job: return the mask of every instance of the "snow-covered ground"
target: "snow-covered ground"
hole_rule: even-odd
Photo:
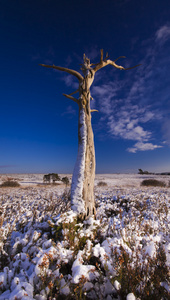
[[[21,186],[17,188],[0,188],[0,300],[23,300],[34,299],[38,300],[53,299],[125,299],[129,300],[140,299],[170,299],[169,273],[170,267],[170,209],[170,188],[168,187],[170,176],[139,175],[133,174],[112,174],[97,175],[95,181],[95,190],[97,214],[95,219],[91,217],[81,222],[70,208],[69,195],[69,189],[62,184],[56,185],[43,185],[43,174],[12,174],[8,175],[1,175],[0,183],[8,177],[17,179]],[[152,178],[166,182],[167,186],[163,188],[141,187],[141,181],[147,178]],[[101,180],[108,185],[100,187],[97,185]],[[61,178],[67,175],[60,174]]]

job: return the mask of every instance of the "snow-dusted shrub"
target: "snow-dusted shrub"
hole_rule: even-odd
[[[90,225],[92,224],[87,221],[83,221],[85,222],[83,223],[80,222],[77,215],[75,214],[71,215],[71,219],[69,218],[69,214],[64,214],[55,224],[53,219],[52,222],[49,222],[50,227],[51,225],[53,237],[55,241],[61,240],[65,243],[64,244],[67,249],[71,249],[73,252],[73,256],[74,258],[77,254],[79,250],[83,250],[85,246],[88,239],[94,240],[95,237],[97,232],[96,229],[97,229],[97,225],[93,224],[93,220],[92,222],[93,226],[92,230],[89,230]]]
[[[132,292],[138,297],[144,300],[157,299],[168,299],[169,293],[160,282],[169,283],[169,272],[168,268],[166,264],[166,256],[164,247],[159,243],[156,255],[152,255],[152,247],[148,248],[148,252],[143,253],[142,258],[143,262],[141,262],[141,253],[138,248],[138,250],[134,251],[130,254],[121,246],[119,250],[115,248],[112,254],[112,256],[117,275],[110,281],[114,284],[115,278],[120,284],[120,288],[118,289],[118,293],[122,300],[126,300],[126,297],[128,293]]]

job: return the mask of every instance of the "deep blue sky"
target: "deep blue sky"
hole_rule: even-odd
[[[123,55],[127,58],[121,59],[116,63],[127,67],[142,63],[139,68],[127,71],[121,71],[109,66],[97,72],[91,91],[93,98],[92,107],[98,109],[100,113],[93,113],[92,121],[95,139],[97,173],[137,172],[139,167],[150,171],[170,171],[170,4],[169,0],[107,0],[103,1],[65,0],[60,1],[56,0],[0,0],[0,55],[1,59],[0,78],[0,173],[43,172],[72,173],[77,154],[78,142],[77,134],[78,112],[77,104],[62,96],[62,93],[70,93],[76,89],[77,83],[75,79],[65,73],[41,67],[39,63],[53,64],[79,70],[84,51],[89,56],[92,62],[99,62],[101,48],[108,52],[111,60]]]

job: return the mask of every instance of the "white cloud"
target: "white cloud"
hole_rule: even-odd
[[[73,106],[69,105],[66,109],[65,112],[62,113],[62,116],[67,115],[72,116],[76,114],[76,110],[71,107]]]
[[[116,83],[116,84],[113,82],[109,82],[109,83],[101,85],[102,86],[93,86],[92,91],[93,94],[98,97],[102,97],[104,96],[111,97],[111,98],[115,96],[117,91],[118,91],[120,87],[121,86]]]
[[[157,31],[155,35],[156,37],[156,41],[162,44],[164,44],[170,37],[170,26],[166,25],[165,25],[161,27],[157,30]]]
[[[133,120],[129,121],[129,123],[127,125],[127,130],[131,130],[135,127],[133,126],[139,121],[135,120]]]
[[[150,111],[150,107],[145,105],[144,107],[138,104],[133,104],[129,96],[125,99],[117,97],[123,87],[125,86],[126,82],[120,82],[114,81],[116,82],[109,82],[99,87],[93,87],[93,93],[94,97],[98,98],[99,102],[99,111],[105,115],[101,119],[102,123],[103,121],[107,124],[108,132],[112,137],[117,137],[122,138],[127,140],[131,140],[143,142],[147,142],[151,137],[152,133],[148,130],[144,129],[145,128],[141,125],[148,122],[156,118],[156,114],[154,112]],[[137,89],[135,95],[137,98]]]
[[[130,120],[131,117],[130,114],[128,118],[121,118],[118,120],[114,120],[116,119],[112,116],[110,116],[107,124],[109,128],[109,133],[113,136],[121,137],[121,138],[129,140],[140,141],[146,141],[150,138],[151,134],[149,131],[145,130],[139,125],[138,124],[138,120],[136,119],[132,119]]]
[[[116,93],[118,89],[113,83],[109,83],[111,84],[104,84],[100,86],[94,86],[92,89],[92,96],[93,96],[95,100],[95,98],[99,99],[100,103],[99,102],[100,108],[100,112],[104,113],[105,115],[109,115],[112,113],[113,105],[114,105],[111,100],[112,100],[112,98],[116,96]]]
[[[114,72],[110,73],[115,76],[113,81],[108,81],[107,84],[103,84],[99,86],[96,85],[92,87],[92,95],[96,100],[96,107],[103,115],[100,120],[101,124],[107,128],[108,133],[114,138],[120,138],[128,140],[136,141],[135,147],[130,148],[130,152],[153,150],[161,147],[157,141],[155,145],[149,141],[159,135],[159,132],[154,131],[155,126],[161,128],[162,124],[164,124],[163,129],[165,132],[163,137],[170,141],[169,126],[169,122],[165,120],[168,113],[168,105],[167,100],[170,96],[170,89],[168,83],[170,62],[168,53],[169,49],[168,48],[160,48],[158,46],[163,44],[170,36],[170,26],[164,25],[156,31],[152,38],[142,42],[141,52],[140,54],[143,58],[139,63],[143,64],[138,68],[126,73],[127,75],[119,77],[119,73]],[[162,140],[161,133],[160,134],[160,140]],[[164,49],[165,53],[161,52]]]
[[[141,115],[140,121],[143,123],[145,123],[153,119],[154,119],[155,115],[155,113],[151,111],[146,111],[146,112],[142,117]]]
[[[130,90],[128,97],[131,99],[137,95],[141,94],[141,93],[145,92],[144,78],[140,76],[139,76],[137,80],[134,81]]]
[[[66,75],[62,77],[62,79],[68,87],[72,87],[74,89],[78,89],[78,83],[74,77],[75,76],[70,75]]]
[[[119,82],[115,81],[114,83],[110,82],[106,84],[101,85],[100,87],[94,86],[92,91],[94,96],[99,100],[98,107],[99,111],[105,115],[100,120],[106,124],[107,124],[108,132],[113,138],[116,137],[128,140],[138,141],[132,148],[128,149],[129,152],[135,153],[136,151],[140,151],[153,150],[161,146],[154,145],[148,141],[152,138],[152,132],[143,126],[148,127],[147,123],[153,121],[160,119],[160,112],[158,112],[151,107],[151,105],[144,105],[140,102],[137,104],[133,104],[139,96],[139,91],[138,86],[142,90],[144,90],[144,81],[140,80],[140,82],[131,84],[134,90],[130,89],[128,96],[124,98],[118,98],[120,92],[122,88],[125,88],[126,82]]]
[[[163,147],[159,145],[155,145],[151,143],[138,142],[132,147],[127,149],[128,152],[135,153],[138,151],[143,151],[152,150]]]

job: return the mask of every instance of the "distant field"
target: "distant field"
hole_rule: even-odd
[[[168,185],[170,181],[170,176],[166,175],[149,175],[129,174],[96,174],[95,181],[95,185],[99,184],[97,183],[101,181],[108,183],[107,184],[108,188],[117,187],[115,188],[124,187],[139,187],[142,181],[146,179],[154,179],[158,180],[163,181]],[[0,185],[6,177],[7,178],[12,178],[18,180],[21,186],[34,186],[38,184],[43,184],[43,178],[44,174],[1,174],[0,177]],[[71,182],[72,175],[70,174],[59,174],[60,178],[67,176]]]

